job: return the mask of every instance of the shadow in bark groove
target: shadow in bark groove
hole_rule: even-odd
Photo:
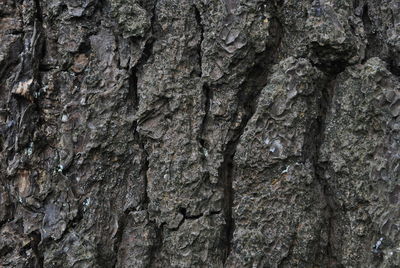
[[[277,18],[271,19],[273,25],[272,30],[275,37],[274,44],[267,46],[263,52],[255,56],[256,62],[247,72],[247,76],[242,85],[242,90],[239,91],[237,97],[239,107],[234,115],[233,123],[237,120],[241,120],[238,128],[232,130],[231,137],[226,146],[224,153],[224,159],[219,169],[219,180],[224,193],[224,203],[225,233],[225,237],[221,240],[224,244],[225,252],[223,263],[225,264],[231,252],[233,234],[235,226],[234,220],[232,216],[233,198],[234,194],[232,185],[233,177],[233,171],[235,167],[234,158],[237,146],[241,137],[245,130],[248,123],[256,111],[258,100],[262,90],[266,85],[269,78],[269,73],[272,66],[278,62],[278,52],[280,48],[283,31],[277,30],[283,26]],[[242,118],[238,118],[241,111],[243,114]]]

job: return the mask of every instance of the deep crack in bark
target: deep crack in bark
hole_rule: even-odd
[[[44,267],[44,261],[43,250],[42,252],[39,248],[39,245],[41,241],[41,235],[39,231],[34,231],[36,232],[33,232],[29,235],[31,240],[30,245],[35,256],[36,257],[33,266],[35,268],[40,268]]]
[[[149,158],[148,154],[145,148],[145,142],[140,134],[137,130],[137,126],[135,121],[134,126],[134,133],[135,137],[139,144],[142,153],[141,160],[141,167],[140,174],[143,179],[144,189],[143,193],[144,195],[142,199],[142,207],[141,209],[147,210],[148,208],[149,202],[150,202],[148,194],[148,181],[147,174],[149,167],[149,162],[148,158]]]
[[[153,47],[155,40],[154,31],[154,27],[156,16],[155,12],[157,1],[155,0],[152,9],[150,37],[147,39],[140,58],[130,71],[128,94],[128,102],[132,103],[134,111],[137,112],[139,108],[140,99],[138,91],[138,74],[142,69],[152,55]],[[147,174],[149,167],[148,153],[145,148],[145,141],[138,130],[138,122],[137,120],[133,122],[133,133],[135,141],[137,141],[140,149],[141,149],[141,164],[140,175],[143,180],[143,196],[141,200],[140,209],[147,211],[150,200],[148,194],[148,183]],[[128,208],[120,217],[118,223],[119,226],[117,232],[114,247],[116,252],[114,266],[118,263],[118,254],[124,230],[127,224],[126,220],[129,213],[135,210],[135,208]],[[150,264],[155,255],[151,254]],[[153,228],[157,230],[157,226]]]
[[[199,69],[199,73],[200,83],[202,83],[202,93],[204,105],[204,112],[203,119],[201,123],[199,132],[198,137],[198,141],[202,148],[206,149],[206,142],[204,138],[205,133],[207,128],[208,117],[209,117],[208,113],[209,113],[212,96],[212,91],[208,85],[204,82],[202,80],[203,75],[202,70],[202,45],[204,38],[204,26],[203,26],[200,12],[195,3],[193,6],[195,18],[198,26],[200,30],[200,39],[197,45],[197,68]]]
[[[234,228],[234,220],[232,216],[233,200],[233,181],[234,159],[237,146],[243,133],[249,121],[256,111],[258,100],[262,90],[266,85],[269,78],[269,73],[272,66],[278,62],[277,51],[280,49],[283,31],[278,30],[283,28],[281,22],[275,17],[271,19],[271,31],[275,41],[271,44],[267,44],[265,50],[254,57],[256,60],[253,66],[246,72],[247,76],[242,85],[242,90],[239,90],[237,97],[239,107],[234,116],[234,120],[241,120],[239,127],[233,130],[231,138],[227,143],[223,157],[223,161],[219,169],[219,178],[223,188],[224,196],[224,202],[225,234],[223,241],[225,249],[225,254],[223,260],[224,266],[231,251]],[[242,118],[238,118],[240,111],[244,112]]]
[[[196,220],[201,218],[205,216],[216,215],[220,214],[222,212],[220,211],[211,211],[207,214],[202,213],[195,215],[187,215],[187,209],[185,208],[179,208],[179,213],[183,216],[181,220],[176,228],[169,228],[170,231],[175,231],[179,230],[180,226],[187,220]]]
[[[204,136],[207,129],[207,125],[208,121],[210,107],[212,99],[212,91],[208,85],[207,84],[203,84],[203,89],[204,107],[204,115],[201,124],[198,137],[198,140],[202,148],[207,149],[207,144],[205,139]]]
[[[154,41],[155,43],[154,37],[150,37],[147,41],[143,50],[141,58],[138,61],[135,65],[130,71],[129,84],[129,91],[128,95],[133,105],[134,110],[138,110],[139,105],[138,82],[138,72],[140,72],[143,66],[148,60],[152,53],[153,47]]]
[[[335,205],[335,200],[329,186],[324,178],[324,174],[326,167],[320,161],[320,149],[324,141],[326,132],[326,118],[332,103],[332,100],[334,93],[335,82],[338,75],[343,72],[345,67],[339,69],[333,70],[329,73],[326,73],[327,79],[324,84],[320,93],[319,110],[319,116],[312,125],[307,138],[306,145],[312,154],[308,159],[313,163],[314,169],[314,177],[321,188],[322,194],[325,199],[326,206],[325,211],[325,217],[327,236],[328,237],[325,252],[325,256],[322,257],[330,267],[336,267],[337,261],[332,250],[332,243],[333,223],[335,215],[334,214],[337,209]]]
[[[165,223],[161,224],[160,226],[156,226],[156,223],[152,223],[154,226],[155,233],[156,237],[156,241],[154,241],[154,244],[150,251],[149,258],[149,263],[146,268],[150,268],[155,267],[155,262],[162,248],[163,242],[163,232]]]
[[[197,49],[198,61],[199,72],[200,72],[199,76],[201,79],[202,75],[202,45],[204,38],[204,26],[203,26],[200,12],[196,6],[195,4],[194,6],[194,13],[197,24],[200,30],[200,39],[198,43]]]
[[[226,225],[224,242],[225,246],[225,255],[223,261],[224,265],[231,251],[231,241],[233,237],[234,227],[234,221],[232,216],[233,198],[233,189],[232,185],[234,165],[234,158],[237,146],[244,131],[249,121],[256,111],[258,100],[262,90],[266,85],[270,68],[275,62],[274,54],[275,50],[271,50],[268,48],[260,55],[256,55],[257,61],[253,67],[247,72],[248,76],[243,85],[243,90],[239,91],[237,96],[238,102],[240,105],[239,109],[243,111],[244,115],[241,119],[239,127],[233,131],[232,137],[227,144],[225,149],[223,161],[219,170],[219,176],[224,192],[224,213]],[[280,41],[280,37],[275,48],[278,49]],[[237,110],[235,117],[237,117],[239,113]]]

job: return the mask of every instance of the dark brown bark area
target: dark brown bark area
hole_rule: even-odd
[[[394,0],[243,1],[239,0],[1,0],[0,8],[0,267],[400,267],[400,216],[398,208],[400,200],[400,83],[400,4]]]

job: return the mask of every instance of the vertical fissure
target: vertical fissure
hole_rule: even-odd
[[[130,70],[129,83],[129,98],[132,102],[134,110],[137,111],[139,107],[140,99],[138,91],[138,75],[142,70],[144,65],[146,64],[153,53],[153,46],[156,39],[155,34],[156,12],[156,7],[158,1],[154,0],[153,6],[151,8],[151,19],[150,17],[151,24],[150,28],[149,35],[145,40],[145,44],[140,57],[138,60]]]
[[[146,150],[145,146],[145,142],[139,132],[138,132],[136,123],[135,122],[134,129],[134,134],[141,150],[142,155],[141,156],[141,167],[140,174],[143,180],[144,189],[143,194],[144,195],[142,199],[141,209],[146,210],[148,209],[149,203],[150,201],[148,193],[148,179],[147,175],[149,167],[149,156]]]
[[[248,123],[255,113],[256,111],[258,100],[262,90],[266,85],[269,78],[269,72],[272,65],[276,63],[276,52],[280,45],[280,36],[276,41],[274,48],[266,47],[265,51],[255,56],[257,60],[253,67],[248,70],[248,75],[242,85],[242,90],[239,90],[237,97],[239,107],[234,116],[235,120],[239,119],[239,111],[244,111],[238,128],[234,129],[231,138],[227,144],[225,150],[222,163],[219,170],[219,177],[222,184],[224,195],[224,203],[225,229],[225,255],[223,261],[224,265],[231,252],[233,234],[235,225],[232,213],[234,193],[233,188],[233,172],[235,167],[234,158],[240,139],[244,132]]]
[[[156,223],[153,222],[155,233],[155,239],[154,244],[150,251],[149,258],[149,262],[146,268],[151,268],[155,267],[155,263],[159,256],[159,251],[160,253],[163,243],[163,232],[165,223],[161,224],[160,226],[156,226]]]
[[[202,121],[200,127],[198,138],[200,144],[202,148],[207,149],[207,146],[206,141],[204,136],[206,132],[207,128],[208,121],[210,108],[212,97],[212,91],[208,85],[205,82],[202,87],[202,91],[204,100],[203,99],[204,105],[204,113]]]
[[[369,13],[368,3],[364,3],[362,10],[362,14],[361,17],[363,24],[364,30],[366,34],[367,38],[366,54],[364,60],[364,62],[375,55],[378,52],[374,50],[377,48],[373,47],[378,45],[378,40],[376,34],[377,33],[374,33],[372,28],[373,28],[372,22],[370,18],[368,13]]]
[[[325,202],[326,206],[324,209],[324,218],[325,228],[327,235],[326,247],[321,251],[315,252],[315,261],[321,261],[328,267],[336,267],[336,262],[331,244],[332,242],[333,223],[335,215],[334,214],[336,209],[333,195],[329,185],[324,178],[324,174],[326,170],[325,163],[321,162],[320,151],[325,139],[326,131],[327,118],[332,102],[334,92],[335,82],[338,75],[344,71],[347,64],[327,63],[322,66],[310,60],[311,64],[325,75],[324,81],[316,81],[317,85],[317,89],[320,88],[320,90],[315,92],[318,103],[317,111],[319,115],[310,124],[306,133],[302,150],[302,162],[310,161],[313,166],[314,172],[314,179],[320,190],[320,193]]]
[[[370,13],[369,3],[362,3],[361,16],[362,23],[366,37],[366,41],[365,55],[361,63],[363,64],[369,59],[373,57],[379,57],[387,62],[389,69],[394,70],[395,73],[397,68],[392,68],[395,66],[394,62],[396,57],[391,55],[390,48],[389,51],[389,55],[385,55],[385,50],[386,50],[384,42],[380,33],[376,25],[375,27],[374,22],[371,18]]]
[[[134,139],[139,146],[141,152],[140,173],[140,177],[142,178],[143,188],[143,194],[139,208],[133,208],[131,207],[125,210],[119,220],[119,227],[116,235],[115,248],[117,257],[115,258],[114,268],[118,261],[118,256],[119,248],[121,243],[124,230],[127,223],[126,220],[129,213],[138,209],[143,210],[147,210],[149,202],[148,191],[148,183],[147,174],[149,166],[148,154],[145,147],[145,142],[142,136],[138,130],[138,122],[139,121],[135,120],[132,127]],[[147,61],[150,56],[152,52],[152,48],[154,40],[152,40],[146,44],[141,57],[136,65],[132,68],[131,73],[129,79],[128,99],[132,104],[134,111],[138,112],[140,100],[138,90],[138,77],[137,75],[139,71]]]
[[[114,247],[116,251],[116,258],[114,264],[114,268],[118,262],[118,254],[124,230],[127,224],[126,220],[129,213],[138,209],[147,211],[150,202],[148,194],[148,181],[147,174],[149,167],[149,158],[148,153],[145,147],[145,141],[144,139],[138,130],[138,120],[135,120],[132,127],[134,139],[138,144],[141,152],[140,173],[140,177],[142,178],[143,188],[143,195],[141,199],[140,205],[137,209],[131,207],[125,210],[119,220],[119,227],[116,236],[115,245]],[[143,71],[143,68],[153,54],[153,46],[156,39],[155,34],[156,9],[157,1],[155,0],[151,9],[151,25],[149,35],[146,40],[141,56],[134,66],[129,70],[128,89],[128,100],[132,105],[133,109],[136,113],[139,109],[140,101],[140,97],[138,85],[139,81],[139,73]],[[150,263],[155,254],[150,254],[151,256]]]
[[[127,224],[128,215],[133,211],[140,210],[148,210],[149,201],[148,190],[148,183],[147,174],[149,167],[148,153],[145,148],[145,144],[140,134],[137,130],[137,123],[136,120],[133,124],[133,130],[135,139],[138,143],[141,151],[141,164],[140,175],[142,179],[143,187],[143,195],[141,199],[140,207],[136,208],[130,207],[124,211],[122,216],[120,216],[118,223],[118,229],[116,235],[116,239],[114,243],[114,246],[116,253],[113,267],[117,267],[116,266],[118,262],[118,257],[119,249],[121,244],[124,231]]]
[[[40,118],[39,105],[37,105],[37,99],[39,95],[36,93],[40,90],[41,84],[40,66],[43,59],[44,53],[43,49],[45,40],[44,38],[43,23],[43,17],[42,8],[39,0],[34,0],[34,16],[32,37],[31,37],[29,50],[27,57],[30,57],[30,65],[32,77],[34,81],[34,86],[30,90],[33,97],[31,100],[35,103],[34,107],[35,107],[34,111],[36,119],[36,123],[34,127],[33,125],[30,140],[32,141],[34,133],[34,129],[40,127],[36,124],[41,122]],[[29,234],[30,240],[31,238],[30,246],[35,257],[34,262],[34,267],[40,268],[44,267],[44,253],[41,247],[42,239],[41,233],[39,231],[35,231]],[[68,230],[69,225],[73,223],[69,222],[66,230]],[[76,217],[73,220],[75,223]],[[62,235],[63,236],[65,235],[65,231]]]
[[[35,18],[41,23],[43,23],[43,16],[42,9],[40,4],[40,0],[34,0],[35,8]]]
[[[200,36],[197,46],[197,68],[199,69],[198,74],[199,72],[200,83],[202,83],[202,95],[204,106],[203,111],[204,113],[199,132],[198,137],[198,142],[202,148],[206,149],[206,142],[204,136],[207,128],[207,124],[212,96],[212,92],[210,88],[202,79],[203,75],[202,70],[202,45],[204,38],[204,27],[202,23],[201,13],[195,4],[193,6],[196,22],[200,32],[199,34]]]
[[[230,139],[226,146],[222,163],[219,170],[219,177],[223,187],[224,197],[224,207],[223,207],[225,219],[225,239],[224,237],[225,253],[223,261],[225,265],[232,249],[232,242],[235,225],[233,214],[233,202],[234,198],[233,181],[233,172],[235,167],[234,158],[238,145],[248,123],[256,111],[258,100],[263,89],[267,84],[269,77],[269,73],[272,66],[277,63],[279,53],[278,52],[281,46],[282,35],[283,31],[276,30],[284,28],[276,16],[271,19],[272,24],[271,31],[274,37],[272,44],[267,44],[265,50],[259,54],[254,56],[256,60],[255,64],[247,71],[247,76],[238,92],[237,97],[239,107],[234,115],[234,121],[238,119],[241,110],[243,114],[238,128],[234,129]]]
[[[202,76],[202,45],[204,38],[204,26],[203,26],[200,12],[196,6],[195,4],[194,7],[194,12],[196,21],[198,26],[200,30],[200,39],[198,43],[197,50],[198,64],[200,76],[199,74],[200,79]]]
[[[43,252],[39,249],[39,245],[41,241],[41,235],[39,231],[35,231],[30,234],[30,240],[31,238],[30,246],[36,258],[35,257],[34,267],[41,268],[45,267],[44,266],[44,259]]]
[[[224,241],[225,247],[225,254],[224,258],[223,263],[225,263],[231,251],[231,242],[233,237],[234,227],[234,220],[232,216],[233,198],[233,179],[234,161],[234,157],[236,152],[237,146],[244,131],[249,121],[255,112],[256,106],[261,89],[261,87],[252,99],[251,97],[252,95],[247,96],[243,99],[241,99],[245,96],[239,97],[239,98],[242,103],[246,103],[245,108],[245,114],[241,122],[239,127],[233,135],[231,140],[227,143],[225,151],[223,157],[223,161],[220,167],[219,172],[219,177],[222,184],[224,196],[224,203],[225,233],[225,237]]]
[[[37,82],[40,80],[39,74],[39,70],[40,62],[42,61],[43,51],[43,45],[44,41],[43,34],[43,17],[41,5],[39,0],[35,0],[35,14],[33,30],[31,41],[31,48],[30,46],[31,52],[31,58],[32,64],[33,76]]]
[[[138,86],[139,80],[138,74],[142,71],[145,64],[146,64],[153,53],[153,45],[156,40],[155,35],[156,9],[157,1],[155,0],[152,8],[150,37],[147,39],[140,58],[133,68],[130,70],[129,87],[129,94],[132,100],[135,112],[139,111],[140,97],[139,90]],[[143,179],[144,189],[144,195],[142,203],[142,209],[147,210],[149,201],[148,193],[148,186],[147,173],[149,166],[148,154],[145,147],[145,141],[138,130],[138,121],[136,120],[133,124],[133,134],[135,139],[138,143],[142,153],[141,162],[141,169],[140,173]]]
[[[333,97],[336,78],[344,70],[344,66],[339,69],[332,69],[328,72],[325,73],[327,77],[320,93],[319,110],[319,115],[312,125],[305,145],[311,152],[309,159],[312,163],[314,168],[314,176],[316,181],[320,186],[326,204],[325,213],[325,219],[327,236],[326,247],[323,254],[322,259],[329,267],[337,267],[338,264],[332,248],[332,239],[334,224],[336,207],[334,197],[329,185],[324,178],[326,167],[320,160],[320,150],[325,138],[326,133],[327,115],[332,104]]]
[[[146,42],[141,57],[135,65],[130,71],[129,82],[129,87],[128,98],[131,100],[133,107],[134,110],[137,111],[139,107],[139,102],[140,102],[139,98],[138,87],[138,74],[142,69],[144,65],[145,65],[152,54],[153,49],[153,45],[155,41],[154,37],[152,35]]]
[[[331,244],[331,239],[333,224],[332,222],[334,217],[333,212],[334,211],[333,207],[332,198],[330,195],[330,191],[329,186],[324,179],[323,173],[325,169],[319,161],[320,157],[320,149],[323,144],[326,126],[326,118],[328,110],[331,105],[331,95],[328,90],[333,88],[332,84],[333,79],[329,78],[324,88],[321,92],[321,98],[319,110],[319,115],[316,121],[315,140],[315,148],[312,161],[314,166],[314,175],[316,180],[319,184],[321,186],[322,194],[325,199],[326,205],[325,213],[326,218],[327,242],[325,252],[325,257],[329,266],[331,266],[332,262],[333,254]]]

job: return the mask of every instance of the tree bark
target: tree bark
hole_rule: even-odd
[[[400,3],[396,0],[273,0],[263,1],[225,0],[1,0],[0,8],[0,267],[400,267],[400,119]]]

